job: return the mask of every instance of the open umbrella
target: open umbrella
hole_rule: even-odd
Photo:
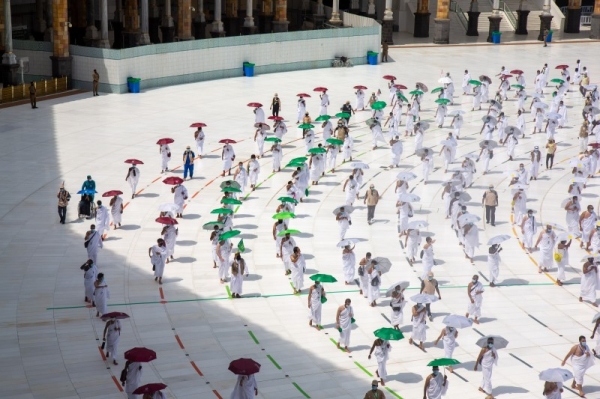
[[[357,161],[352,163],[351,162],[350,167],[353,169],[370,169],[369,165],[363,162]]]
[[[416,85],[416,87],[420,90],[424,92],[428,92],[429,90],[427,86],[423,83],[421,82],[417,82]]]
[[[388,80],[396,80],[396,77],[392,75],[385,75],[384,74],[383,79]]]
[[[512,134],[516,137],[520,137],[522,133],[520,129],[514,126],[509,126],[505,128],[504,132],[507,134]]]
[[[539,379],[543,381],[556,382],[564,382],[569,380],[573,378],[573,374],[569,370],[561,368],[551,368],[542,371],[539,375]]]
[[[416,220],[408,223],[407,228],[410,229],[423,229],[428,227],[429,225],[429,223],[425,221],[417,220]]]
[[[241,201],[234,198],[223,198],[221,201],[222,204],[233,205],[241,205],[242,203]]]
[[[233,210],[226,208],[218,208],[214,209],[209,213],[214,214],[232,214],[234,213]]]
[[[337,282],[337,279],[333,276],[326,274],[315,274],[308,277],[313,281],[318,281],[324,283],[333,283]]]
[[[522,75],[523,73],[523,71],[518,69],[513,69],[515,70],[511,70],[510,73],[513,74]]]
[[[156,144],[160,145],[164,145],[173,143],[174,141],[173,139],[169,138],[161,138],[163,139],[159,139]]]
[[[334,145],[343,145],[344,142],[345,141],[334,138],[330,138],[325,141],[328,143]]]
[[[357,86],[352,87],[357,90],[365,90],[369,89],[365,86],[361,85],[357,85]]]
[[[278,143],[282,142],[282,140],[276,137],[269,137],[265,138],[266,143],[267,142],[271,142]]]
[[[590,91],[596,90],[598,86],[595,84],[592,84],[584,86],[584,89]]]
[[[315,127],[315,126],[309,123],[303,123],[299,125],[298,124],[298,128],[305,129],[311,129]]]
[[[125,163],[135,165],[141,164],[145,164],[140,160],[136,159],[128,159],[123,162]]]
[[[492,140],[482,140],[479,144],[480,148],[482,148],[493,149],[498,147],[498,143],[496,141]]]
[[[574,233],[563,232],[557,235],[557,242],[565,241],[575,239],[581,236],[581,233],[574,232]]]
[[[229,186],[231,187],[226,187],[221,189],[221,192],[228,193],[240,193],[242,192],[240,188],[235,188],[237,187]]]
[[[399,201],[404,202],[410,202],[410,203],[414,202],[418,202],[422,199],[417,195],[412,193],[402,193],[398,198]]]
[[[559,84],[563,84],[565,81],[563,79],[555,78],[553,80],[552,78],[550,82]]]
[[[306,93],[299,93],[295,96],[302,97],[309,97],[309,98],[312,96]]]
[[[158,208],[159,211],[162,212],[169,212],[176,213],[176,212],[179,207],[177,204],[173,203],[162,203]]]
[[[524,86],[523,86],[519,84],[512,84],[511,87],[519,89],[524,89]]]
[[[460,364],[458,360],[450,358],[440,358],[430,361],[427,365],[427,366],[432,367],[436,366],[440,367],[449,366]]]
[[[283,203],[289,203],[298,204],[298,201],[295,199],[291,197],[279,197],[278,200],[279,201]]]
[[[247,104],[248,107],[259,108],[257,107],[262,107],[263,105],[261,103],[257,102],[251,102]]]
[[[457,328],[457,329],[466,328],[472,326],[473,322],[473,320],[461,315],[454,315],[450,314],[450,315],[445,316],[442,322],[444,324],[450,327]]]
[[[280,212],[273,215],[272,218],[278,220],[284,220],[294,218],[297,216],[294,213],[290,212]]]
[[[410,286],[410,283],[407,281],[400,281],[390,286],[390,288],[386,291],[385,295],[386,297],[390,297],[392,293],[396,288],[398,286],[400,286],[400,290],[404,290]]]
[[[434,93],[441,92],[443,89],[443,87],[438,87],[434,88],[431,92],[432,94]]]
[[[189,126],[192,128],[206,127],[207,125],[205,123],[197,122],[198,123],[193,123]]]
[[[157,392],[166,388],[168,386],[162,383],[151,383],[139,387],[134,390],[132,394],[136,395],[153,394]]]
[[[122,312],[112,312],[101,315],[101,319],[104,321],[111,319],[125,319],[131,317],[127,314]]]
[[[255,128],[259,128],[264,127],[266,131],[267,130],[270,130],[271,127],[267,124],[262,122],[257,122],[259,123],[255,123],[254,126]]]
[[[261,364],[257,362],[252,359],[246,358],[241,358],[231,362],[229,365],[228,370],[232,372],[237,375],[245,375],[247,376],[258,373],[260,370]]]
[[[361,241],[361,239],[355,238],[350,238],[342,240],[336,244],[337,247],[342,248],[343,248],[350,245],[350,246],[356,244],[356,243]]]
[[[595,149],[596,149],[600,148],[600,143],[589,143],[588,146],[590,146]]]
[[[401,331],[397,330],[393,328],[381,328],[373,332],[376,337],[386,341],[395,340],[400,340],[404,338],[404,336]]]
[[[325,148],[319,147],[314,147],[316,148],[312,148],[307,151],[311,154],[323,154],[327,152]]]
[[[343,207],[345,212],[349,214],[350,214],[356,209],[352,206],[348,205],[344,205],[337,207],[333,210],[332,214],[336,215],[341,211],[339,210]]]
[[[541,102],[535,102],[534,104],[533,102],[532,108],[537,109],[546,109],[550,107],[546,104]]]
[[[164,183],[168,185],[178,185],[183,183],[185,181],[181,178],[176,176],[169,176],[163,180],[163,184]]]
[[[290,162],[294,162],[303,163],[307,161],[308,159],[309,158],[302,156],[304,157],[298,157],[291,160]]]
[[[468,83],[475,86],[481,86],[482,84],[482,82],[478,80],[469,80]]]
[[[300,167],[300,168],[304,167],[304,163],[302,162],[290,162],[284,167],[291,167],[296,168]],[[324,152],[326,152],[325,150]]]
[[[278,236],[285,236],[286,234],[295,235],[302,233],[298,230],[292,229],[287,229],[278,233]]]
[[[488,240],[487,245],[490,245],[499,244],[512,238],[511,237],[510,235],[499,235],[494,237],[493,237]]]
[[[367,126],[372,127],[373,125],[380,124],[380,123],[377,119],[373,118],[370,118],[366,120],[365,123]]]
[[[432,154],[432,150],[431,149],[426,147],[424,147],[417,149],[415,152],[416,155],[420,157],[430,154]]]
[[[223,233],[219,236],[219,240],[224,240],[232,238],[241,234],[241,231],[237,230],[231,230]]]
[[[462,225],[479,222],[482,219],[476,215],[468,213],[459,217],[458,220],[461,224]]]
[[[327,121],[332,118],[331,117],[330,115],[319,115],[315,120],[316,122]]]
[[[414,125],[416,126],[422,130],[424,131],[429,129],[430,125],[428,122],[422,121],[423,122],[418,122]]]
[[[156,221],[156,222],[167,225],[174,225],[178,224],[177,220],[173,218],[169,217],[160,217],[154,220]]]
[[[599,113],[600,113],[600,109],[597,108],[592,106],[593,105],[588,105],[584,107],[583,110],[586,113],[590,113],[595,116],[596,115]]]
[[[479,80],[483,82],[484,81],[489,82],[487,83],[491,83],[491,78],[486,75],[480,75],[479,78]]]
[[[509,78],[513,77],[513,75],[509,74],[502,74],[501,79],[504,80],[508,79]]]
[[[439,104],[446,105],[450,103],[450,100],[445,98],[440,98],[435,100],[435,103]]]
[[[560,64],[562,65],[558,65],[554,68],[557,69],[567,69],[569,66],[565,64]]]
[[[483,123],[490,123],[494,125],[497,124],[497,120],[493,117],[488,115],[483,117],[482,118]]]
[[[124,353],[124,358],[132,362],[149,362],[156,359],[156,352],[150,349],[143,347],[136,347],[129,350]]]
[[[417,178],[417,175],[412,172],[400,172],[396,177],[397,180],[408,181],[413,180]]]
[[[378,268],[378,269],[382,274],[386,273],[390,270],[392,265],[390,260],[388,258],[382,257],[377,257],[372,259],[375,263],[375,264]]]
[[[313,91],[318,92],[326,92],[328,89],[325,87],[317,87],[313,89]]]
[[[454,141],[448,140],[442,140],[440,143],[441,145],[451,147],[455,147],[457,145]]]
[[[452,83],[452,79],[446,76],[443,77],[439,79],[438,78],[438,83],[445,84],[447,84]]]
[[[438,297],[434,295],[424,294],[417,294],[410,298],[412,302],[423,304],[432,303],[438,301]]]
[[[400,84],[394,84],[393,87],[399,90],[405,90],[408,88],[404,85]]]
[[[284,119],[283,117],[277,116],[270,116],[266,119],[277,121],[283,121]]]
[[[214,226],[216,226],[220,229],[221,229],[225,226],[224,223],[223,223],[216,221],[212,221],[207,223],[202,226],[204,230],[214,231]]]
[[[410,91],[409,94],[414,96],[423,95],[424,93],[423,91],[419,90],[412,90],[414,91]]]
[[[344,112],[340,112],[335,115],[335,117],[340,118],[347,119],[351,117],[350,113]]]
[[[233,180],[228,180],[221,183],[220,186],[221,189],[227,188],[231,188],[231,187],[240,189],[239,188],[241,187],[239,183]]]
[[[123,194],[123,192],[119,190],[111,190],[102,194],[102,197],[111,197]]]
[[[500,336],[494,335],[488,335],[478,339],[476,342],[476,345],[482,348],[486,347],[487,345],[487,341],[490,337],[494,339],[494,348],[497,349],[502,349],[506,348],[508,344],[507,340]]]
[[[237,142],[235,140],[231,139],[222,139],[218,141],[220,142],[218,143],[227,144],[236,144]]]
[[[565,231],[568,229],[566,229],[562,226],[556,223],[552,222],[549,222],[545,224],[547,224],[551,226],[555,229]]]
[[[561,118],[561,115],[555,112],[550,112],[545,115],[546,119],[548,119],[557,120]]]

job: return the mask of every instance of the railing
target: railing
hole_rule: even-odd
[[[560,9],[564,16],[566,16],[567,15],[567,11],[568,7],[564,6],[566,7],[560,7]]]
[[[581,9],[581,14],[585,16],[592,15],[594,7],[592,6],[582,6]]]
[[[504,11],[505,15],[506,15],[509,22],[512,26],[514,30],[517,30],[518,22],[517,24],[517,19],[514,14],[512,10],[509,7],[504,1],[500,0],[499,5],[500,3],[500,10]]]
[[[591,25],[592,21],[592,16],[590,15],[582,15],[580,18],[580,25]]]
[[[468,21],[463,11],[456,1],[451,1],[450,4],[450,8],[449,6],[450,11],[456,13],[457,16],[459,21],[465,30],[466,32],[468,29]]]
[[[36,97],[67,91],[67,77],[63,77],[61,78],[55,78],[34,82],[34,86],[36,87]],[[15,101],[26,99],[29,97],[29,83],[14,86],[4,87],[1,91],[0,103]]]

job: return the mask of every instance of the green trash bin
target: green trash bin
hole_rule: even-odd
[[[244,76],[251,77],[255,76],[254,75],[254,70],[255,64],[247,62],[244,62],[243,65],[243,72]]]
[[[367,54],[367,61],[369,65],[377,65],[378,61],[378,55],[379,53],[371,51],[368,51]]]

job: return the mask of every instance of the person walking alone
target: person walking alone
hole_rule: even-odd
[[[495,212],[498,205],[498,193],[494,189],[494,185],[489,185],[489,189],[483,193],[482,203],[485,207],[486,223],[495,226]]]
[[[96,69],[94,69],[93,72],[93,96],[99,96],[98,92],[99,80],[100,77]]]
[[[59,191],[57,195],[58,201],[58,212],[60,219],[60,224],[65,224],[65,221],[68,203],[71,197],[69,192],[64,188],[64,181],[60,187]]]
[[[374,217],[375,209],[380,197],[378,192],[372,183],[369,188],[365,194],[364,202],[367,206],[368,211],[367,218],[369,224],[372,224]]]

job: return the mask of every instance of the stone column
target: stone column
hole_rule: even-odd
[[[123,49],[123,30],[124,14],[122,6],[122,0],[115,0],[115,4],[116,8],[114,14],[113,22],[112,23],[114,35],[114,39],[113,43],[112,48],[117,49]]]
[[[581,5],[581,0],[569,0],[568,5],[566,18],[564,32],[567,33],[580,33]]]
[[[519,7],[517,11],[517,28],[514,34],[521,35],[528,35],[527,24],[528,16],[530,12],[528,8],[526,0],[520,0]]]
[[[98,43],[98,47],[103,48],[110,48],[110,44],[108,36],[108,9],[107,0],[101,0],[101,30],[100,39]]]
[[[287,19],[287,0],[276,0],[275,19],[273,23],[273,32],[287,32],[288,30],[289,21]]]
[[[593,11],[591,27],[590,36],[591,39],[600,39],[600,0],[595,0],[594,5],[594,11]]]
[[[214,11],[214,20],[212,24],[211,35],[213,37],[225,37],[225,32],[223,26],[222,19],[221,21],[222,15],[222,0],[215,0]]]
[[[47,0],[46,9],[47,13],[46,14],[46,29],[44,33],[44,41],[51,42],[53,41],[53,21],[52,6],[53,0]]]
[[[433,42],[436,44],[449,44],[450,25],[449,12],[449,0],[438,0],[436,17],[434,20],[434,38]]]
[[[489,24],[489,30],[487,40],[487,42],[492,42],[492,32],[499,31],[500,29],[500,25],[502,18],[499,11],[499,0],[493,0],[493,8],[492,15],[488,16]]]
[[[34,30],[33,35],[36,41],[43,41],[46,29],[46,22],[44,14],[44,0],[36,0],[36,20],[34,26]]]
[[[192,25],[192,18],[191,13],[193,9],[191,5],[191,0],[178,0],[178,40],[181,41],[194,40],[191,29]]]
[[[254,23],[253,12],[253,0],[246,0],[246,16],[244,20],[244,25],[242,31],[244,35],[254,34],[258,33],[258,27],[256,27]]]
[[[539,15],[540,21],[540,29],[538,37],[539,42],[544,40],[544,30],[551,30],[551,22],[553,17],[550,11],[551,7],[549,2],[553,0],[545,0],[543,8],[542,14]]]
[[[374,18],[372,19],[377,19],[376,12],[375,0],[368,0],[367,7],[367,17]]]
[[[126,48],[138,46],[139,42],[140,24],[139,20],[137,0],[125,0],[124,17],[124,31],[123,35],[124,47]]]
[[[480,13],[478,10],[478,4],[477,0],[471,0],[469,11],[467,13],[469,18],[468,21],[468,26],[466,36],[478,36],[478,20]]]
[[[68,88],[72,88],[72,58],[69,52],[69,31],[68,0],[53,0],[53,30],[54,28],[53,54],[50,58],[52,63],[52,77],[67,77]]]
[[[91,46],[95,44],[99,37],[97,29],[95,25],[94,10],[94,0],[87,0],[86,12],[87,22],[85,37],[86,45]]]
[[[329,21],[330,24],[339,26],[342,25],[342,20],[340,19],[339,8],[339,0],[333,0],[332,5],[332,12],[331,17]]]
[[[140,20],[141,30],[139,40],[139,45],[147,45],[151,44],[149,33],[149,13],[148,0],[140,0],[141,9],[140,12]]]
[[[197,12],[196,16],[194,20],[194,37],[197,39],[204,39],[205,37],[206,22],[203,7],[203,0],[197,0]]]
[[[392,8],[392,0],[386,0],[385,5],[385,9],[383,17],[382,26],[382,44],[384,43],[393,44],[393,30],[394,20]]]
[[[431,14],[429,11],[429,0],[418,0],[417,6],[417,10],[415,13],[414,32],[413,37],[429,37],[429,18]]]
[[[13,86],[18,84],[18,66],[16,57],[13,51],[12,31],[11,8],[10,0],[3,0],[4,22],[5,33],[4,50],[5,52],[2,56],[1,74],[2,78],[1,80],[4,86]]]
[[[149,34],[151,43],[160,43],[161,41],[159,36],[160,22],[160,11],[156,0],[150,0],[149,27]]]
[[[173,42],[174,38],[174,34],[175,30],[174,23],[171,12],[171,0],[165,0],[164,11],[162,22],[160,29],[162,33],[162,42],[165,43]]]

